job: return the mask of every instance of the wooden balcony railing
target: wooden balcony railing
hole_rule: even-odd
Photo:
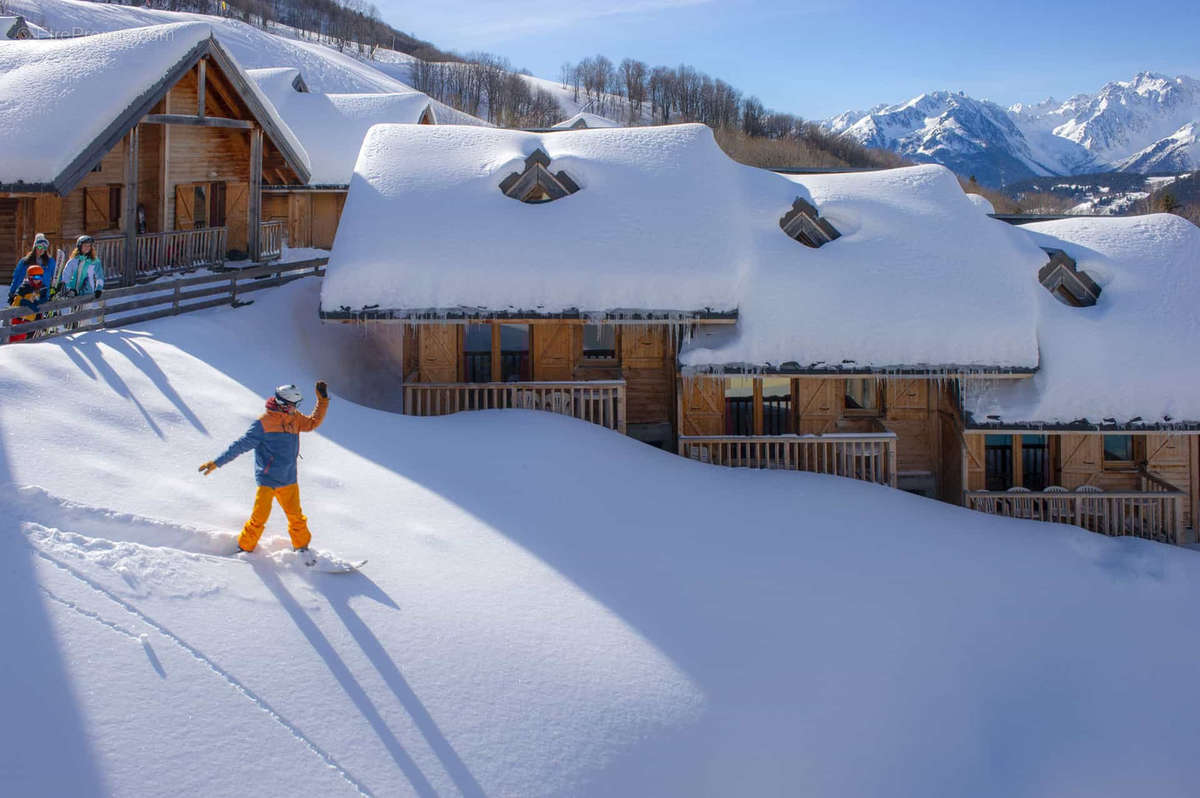
[[[1178,542],[1183,526],[1183,513],[1185,494],[1163,482],[1150,492],[1068,492],[1062,489],[1034,492],[1020,490],[1003,492],[973,491],[966,494],[968,507],[983,512],[1011,517],[1076,525],[1094,532],[1115,536],[1133,536],[1173,543]]]
[[[281,258],[284,244],[287,225],[286,221],[275,220],[260,223],[260,246],[259,259],[264,262]]]
[[[552,382],[425,383],[407,383],[404,387],[404,411],[407,415],[436,416],[471,410],[498,409],[538,409],[569,416],[626,433],[625,380]]]
[[[136,237],[136,262],[134,270],[135,280],[218,265],[225,261],[227,229],[223,227],[141,234]],[[106,284],[112,286],[123,284],[126,272],[125,237],[117,235],[95,237],[95,248],[104,266]]]
[[[805,471],[847,477],[895,487],[897,478],[896,457],[896,434],[888,432],[880,433],[838,433],[819,435],[740,436],[680,436],[679,441],[679,454],[703,462],[736,467]]]

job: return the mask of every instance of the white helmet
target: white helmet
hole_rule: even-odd
[[[288,384],[277,387],[274,395],[277,401],[291,405],[298,405],[303,399],[302,395],[294,384]]]

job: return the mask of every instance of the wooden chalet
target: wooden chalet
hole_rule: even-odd
[[[228,259],[267,260],[280,254],[285,229],[264,217],[262,196],[265,186],[303,183],[309,178],[307,155],[286,126],[205,24],[182,23],[73,39],[0,43],[0,58],[17,68],[9,76],[17,79],[26,67],[34,72],[49,50],[82,49],[90,60],[97,54],[112,53],[72,83],[71,76],[57,76],[66,88],[58,95],[38,98],[49,106],[41,137],[71,149],[44,157],[45,169],[29,174],[20,149],[46,146],[37,141],[11,143],[0,172],[0,277],[10,273],[16,260],[30,249],[35,233],[46,233],[54,247],[69,252],[78,234],[93,235],[109,280],[127,283],[163,272],[218,264]],[[58,127],[76,125],[74,103],[96,108],[79,138],[56,137]],[[96,103],[96,95],[110,98],[110,104]],[[146,69],[161,68],[147,80]]]
[[[1139,298],[1108,267],[1075,260],[1074,255],[1101,250],[1112,235],[1051,237],[989,220],[938,166],[885,172],[785,177],[706,160],[704,135],[683,128],[538,134],[497,131],[454,140],[461,162],[434,153],[449,142],[377,127],[368,138],[365,190],[351,193],[322,294],[325,319],[389,328],[396,386],[407,414],[426,416],[480,409],[538,408],[595,422],[702,462],[737,467],[808,471],[860,479],[992,513],[1074,524],[1091,530],[1177,542],[1191,538],[1200,486],[1200,423],[1167,417],[1110,419],[1097,401],[1092,417],[1063,422],[1045,403],[1028,412],[1023,402],[1090,382],[1093,391],[1112,377],[1106,344],[1065,370],[1062,360],[1117,304],[1134,318],[1162,301],[1158,295]],[[404,246],[384,247],[364,233],[386,217]],[[437,165],[403,174],[388,169],[381,155]],[[1200,290],[1160,276],[1159,287],[1191,300]],[[1195,256],[1200,230],[1179,232],[1181,257]],[[1128,237],[1157,245],[1171,236],[1141,228]],[[1161,252],[1162,275],[1186,267]],[[1048,327],[1058,311],[1076,329]],[[1177,388],[1163,388],[1158,400],[1169,406]],[[1151,364],[1156,373],[1174,373],[1166,362]],[[692,172],[705,173],[705,186],[692,184]],[[636,173],[640,157],[653,179]],[[1129,328],[1109,325],[1115,340]]]
[[[309,180],[303,183],[264,186],[263,218],[286,224],[290,246],[329,249],[332,245],[362,141],[368,129],[375,124],[390,123],[424,125],[447,124],[484,124],[478,120],[433,100],[423,93],[412,91],[371,94],[331,94],[312,91],[297,68],[263,68],[248,72],[300,140],[309,156],[312,168]]]

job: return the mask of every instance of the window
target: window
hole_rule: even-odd
[[[208,227],[208,221],[207,186],[203,185],[195,185],[193,189],[193,229],[200,229]]]
[[[115,228],[120,227],[119,223],[122,215],[122,185],[110,185],[108,192],[108,214],[109,226]]]
[[[735,377],[726,379],[725,386],[725,435],[752,435],[754,431],[754,401],[753,378],[745,377]]]
[[[985,467],[986,489],[990,491],[1003,491],[1013,486],[1013,480],[1012,435],[987,435],[985,441]]]
[[[501,381],[527,381],[531,380],[530,361],[530,343],[529,324],[501,324],[500,329],[500,349]]]
[[[616,359],[616,329],[615,325],[599,324],[589,324],[584,326],[583,343],[583,359],[592,361]]]
[[[1103,461],[1106,466],[1119,465],[1132,465],[1135,459],[1133,435],[1103,435]]]
[[[770,435],[792,434],[795,430],[793,421],[791,379],[786,377],[762,377],[763,434]]]
[[[467,324],[463,338],[464,364],[464,378],[466,382],[488,382],[492,381],[491,368],[491,353],[492,333],[490,324]]]
[[[858,378],[845,380],[845,391],[844,408],[848,411],[858,414],[875,414],[879,412],[880,406],[877,380],[873,378]]]
[[[1042,491],[1049,483],[1049,463],[1047,437],[1043,435],[1022,435],[1021,440],[1022,486],[1032,491]]]

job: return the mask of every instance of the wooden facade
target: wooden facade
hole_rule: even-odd
[[[264,192],[263,199],[264,219],[286,223],[289,246],[325,249],[331,249],[348,192],[343,188],[320,188],[292,187],[273,189],[268,187]]]
[[[85,233],[106,241],[100,246],[109,279],[133,279],[167,264],[146,262],[160,258],[195,265],[194,242],[177,236],[169,241],[139,241],[165,232],[221,230],[220,235],[200,236],[215,261],[259,255],[262,185],[291,183],[308,176],[295,153],[276,145],[277,136],[263,135],[274,124],[269,111],[248,96],[244,78],[213,39],[206,42],[136,108],[109,126],[121,134],[110,141],[99,140],[75,159],[69,173],[35,191],[17,191],[18,186],[0,187],[0,279],[10,279],[16,261],[29,250],[36,233],[46,234],[54,248],[69,252],[76,237]],[[179,255],[182,247],[191,248],[186,256]]]

